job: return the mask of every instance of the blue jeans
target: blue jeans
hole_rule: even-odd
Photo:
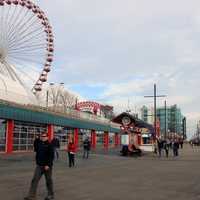
[[[57,148],[54,148],[54,159],[58,159],[57,160],[59,159],[59,154]]]
[[[88,149],[84,149],[83,152],[83,158],[88,158],[89,156],[89,150]]]

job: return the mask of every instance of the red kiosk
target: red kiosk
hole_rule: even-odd
[[[154,132],[154,130],[153,126],[137,118],[137,117],[126,112],[124,112],[119,115],[115,117],[112,121],[121,125],[121,144],[128,147],[129,148],[134,145],[137,149],[141,149],[145,151],[147,148],[152,149],[153,144],[152,140]],[[144,144],[143,131],[144,128],[148,132],[144,135],[149,138],[148,143]]]

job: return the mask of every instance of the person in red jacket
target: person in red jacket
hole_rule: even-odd
[[[69,143],[67,148],[69,161],[69,167],[73,167],[72,166],[74,167],[75,161],[75,156],[76,148],[74,143],[72,139]]]

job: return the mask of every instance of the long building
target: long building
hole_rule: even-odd
[[[44,132],[48,133],[49,140],[51,140],[54,136],[58,137],[61,142],[61,148],[67,144],[69,138],[72,136],[77,147],[83,142],[84,136],[90,137],[93,149],[99,143],[106,148],[109,146],[110,141],[112,141],[114,145],[118,145],[120,140],[119,139],[119,135],[120,129],[119,125],[114,123],[109,120],[104,118],[100,118],[94,115],[89,114],[74,110],[66,110],[65,112],[52,109],[54,108],[47,108],[30,105],[24,105],[6,101],[1,99],[0,104],[0,152],[7,153],[22,151],[29,151],[33,149],[33,142],[37,134]]]

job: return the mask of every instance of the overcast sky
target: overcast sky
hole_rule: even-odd
[[[200,105],[199,101],[200,75],[200,1],[198,0],[128,0],[58,0],[54,1],[46,0],[37,0],[38,5],[45,11],[48,16],[53,27],[55,38],[55,54],[53,66],[49,81],[60,82],[64,82],[66,87],[78,93],[85,98],[94,100],[114,105],[117,111],[123,111],[127,108],[128,98],[130,102],[130,108],[136,110],[145,103],[148,107],[153,106],[153,99],[146,99],[142,96],[153,94],[153,84],[156,83],[158,87],[158,93],[167,95],[167,105],[177,104],[181,109],[183,114],[187,117],[188,123],[188,131],[190,135],[195,132],[196,123],[200,118]],[[165,98],[158,101],[158,106],[163,106]]]

